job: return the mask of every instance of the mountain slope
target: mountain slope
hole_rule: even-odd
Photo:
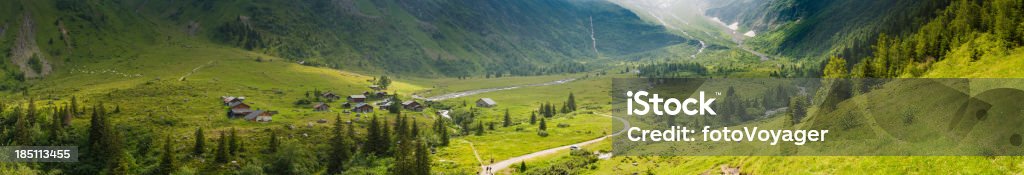
[[[683,42],[682,38],[670,34],[661,27],[643,21],[629,11],[605,1],[552,0],[538,1],[464,1],[434,0],[422,1],[386,0],[255,1],[251,0],[216,1],[191,0],[181,1],[154,1],[57,0],[53,1],[4,1],[4,17],[0,17],[0,27],[6,26],[0,44],[6,48],[12,47],[18,32],[14,29],[28,19],[36,22],[35,39],[42,49],[41,55],[59,70],[65,62],[132,57],[141,46],[159,45],[188,47],[183,41],[211,42],[245,49],[319,66],[350,70],[431,76],[465,76],[487,74],[532,75],[582,71],[585,67],[581,62],[599,57],[614,57],[651,50]],[[21,73],[13,66],[5,66],[7,80]]]
[[[945,7],[950,2],[933,0],[919,1],[906,0],[892,1],[862,1],[850,0],[828,1],[798,0],[772,0],[766,1],[744,0],[711,1],[714,5],[707,10],[707,15],[717,17],[726,23],[738,23],[741,28],[757,30],[760,34],[748,42],[760,50],[803,58],[809,57],[822,58],[828,55],[841,55],[845,57],[858,59],[870,55],[870,46],[876,41],[878,33],[888,33],[892,35],[900,35],[915,30],[935,16],[935,12]]]
[[[210,7],[218,17],[210,18],[210,12],[182,10],[171,8],[155,9],[154,18],[177,20],[180,24],[195,19],[209,28],[200,32],[219,42],[264,52],[295,60],[306,60],[316,64],[349,69],[380,68],[387,72],[420,74],[430,72],[451,76],[465,76],[486,70],[518,74],[531,74],[537,72],[560,72],[553,70],[541,70],[555,67],[546,64],[570,62],[575,59],[596,58],[591,37],[591,17],[595,29],[594,37],[598,38],[597,50],[608,56],[621,55],[660,47],[680,41],[656,26],[643,23],[634,15],[609,3],[594,1],[417,1],[319,0],[298,2],[284,1],[257,1],[215,2],[195,1],[199,7]],[[512,72],[526,69],[530,72]]]

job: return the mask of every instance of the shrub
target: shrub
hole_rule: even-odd
[[[569,124],[561,123],[560,123],[556,125],[558,128],[566,128],[570,126]]]
[[[31,68],[33,72],[40,73],[43,71],[43,64],[41,60],[38,55],[33,54],[29,59],[28,62],[29,67]]]

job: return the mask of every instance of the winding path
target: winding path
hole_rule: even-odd
[[[566,145],[548,149],[535,152],[515,157],[510,158],[505,160],[499,161],[489,165],[481,165],[481,175],[488,175],[493,174],[509,167],[514,164],[520,163],[530,159],[542,156],[554,154],[560,151],[569,149],[573,146],[577,146],[579,147],[596,143],[610,137],[622,134],[626,131],[626,129],[622,129],[610,135],[600,137],[595,139],[573,144]],[[596,114],[603,116],[612,118],[618,120],[623,123],[624,128],[628,128],[631,126],[627,120],[606,114]],[[486,169],[490,166],[491,170],[489,173]],[[476,150],[474,149],[474,154],[476,154]],[[477,156],[479,160],[479,155],[477,155]]]

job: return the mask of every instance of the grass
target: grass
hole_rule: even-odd
[[[581,74],[559,74],[555,75],[535,76],[509,76],[498,78],[485,78],[475,77],[471,79],[443,78],[423,78],[411,77],[400,79],[402,81],[411,83],[430,88],[424,91],[418,92],[416,94],[426,97],[450,93],[477,89],[496,88],[535,84],[544,83],[573,78],[581,77]]]
[[[606,95],[610,89],[610,76],[595,77],[591,75],[573,82],[558,85],[527,87],[509,90],[485,93],[448,100],[443,102],[459,108],[464,100],[471,106],[476,99],[485,97],[494,99],[499,105],[494,108],[477,108],[481,113],[476,121],[491,122],[496,122],[496,130],[487,130],[483,136],[466,136],[453,139],[451,146],[441,149],[438,154],[445,166],[455,172],[474,172],[479,171],[479,164],[470,147],[469,142],[473,143],[485,164],[489,164],[491,158],[497,161],[555,147],[577,143],[598,138],[610,133],[610,118],[590,113],[603,113],[608,109],[607,105],[611,99]],[[547,100],[552,103],[557,105],[567,98],[569,92],[573,92],[581,109],[575,113],[559,115],[546,119],[549,136],[543,137],[537,135],[537,125],[528,124],[530,113],[538,108],[539,104]],[[490,87],[495,85],[479,81],[492,81],[487,79],[471,79],[469,80],[449,80],[454,84],[459,84],[468,89],[473,88],[468,84],[472,84]],[[518,77],[500,78],[507,80],[513,79],[534,82],[543,82],[560,79],[564,76],[543,76],[541,77]],[[506,108],[510,111],[513,122],[518,124],[506,128],[501,126],[501,119]],[[569,124],[567,128],[558,128],[557,124]],[[529,84],[524,82],[515,82],[522,84]],[[516,128],[523,128],[519,132]]]
[[[368,90],[369,80],[375,77],[355,73],[315,67],[303,66],[272,57],[235,49],[206,45],[196,48],[169,48],[149,49],[141,52],[140,59],[131,58],[106,60],[80,64],[57,73],[46,79],[35,81],[28,94],[34,97],[40,109],[47,109],[69,103],[71,96],[77,96],[81,107],[90,107],[102,102],[109,111],[117,107],[123,112],[112,114],[112,121],[117,124],[117,129],[125,131],[128,142],[140,142],[142,135],[170,135],[176,140],[179,152],[187,150],[186,145],[192,141],[188,139],[199,126],[205,129],[207,138],[211,139],[230,128],[237,128],[242,136],[250,139],[243,141],[251,144],[249,150],[261,150],[269,131],[276,130],[282,136],[292,137],[299,143],[323,143],[328,137],[330,123],[320,124],[316,120],[325,119],[332,123],[335,116],[341,114],[343,121],[356,120],[356,115],[344,114],[340,102],[330,103],[332,112],[313,112],[310,106],[296,106],[292,102],[304,97],[305,92],[315,89],[334,92],[342,95],[359,93]],[[220,96],[247,96],[246,103],[256,109],[281,111],[270,123],[260,123],[225,118],[225,108],[220,101]],[[422,90],[420,86],[395,81],[389,91],[402,93]],[[421,128],[430,128],[430,112],[405,112],[410,116],[417,117]],[[28,99],[19,93],[5,92],[2,98],[10,105],[14,102],[24,103]],[[75,128],[83,132],[89,121],[88,115],[73,120]],[[205,165],[189,158],[185,163],[198,167]],[[368,119],[364,116],[358,122],[361,131]],[[196,71],[181,81],[181,77],[196,69]],[[262,57],[263,62],[254,61],[256,57]],[[380,116],[393,116],[381,111]],[[292,125],[296,129],[285,129]]]

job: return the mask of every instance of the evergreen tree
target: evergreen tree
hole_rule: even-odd
[[[440,129],[441,139],[441,145],[444,146],[448,146],[450,143],[450,135],[449,135],[447,127],[446,127],[443,125],[442,124]],[[444,121],[442,120],[441,120],[442,122]]]
[[[503,128],[504,127],[509,127],[512,123],[510,116],[509,110],[507,107],[504,116]]]
[[[170,136],[167,136],[164,143],[159,165],[157,169],[157,173],[155,174],[160,174],[164,175],[173,173],[176,167],[174,160],[174,154],[173,147]]]
[[[415,159],[416,165],[415,170],[413,174],[416,175],[430,175],[431,168],[430,165],[430,161],[429,152],[425,143],[421,142],[417,146],[415,152]]]
[[[203,131],[201,127],[197,129],[195,133],[195,144],[193,148],[193,154],[197,156],[201,156],[205,151],[205,139]]]
[[[74,115],[78,115],[78,97],[72,96],[71,97],[71,114]]]
[[[29,123],[26,116],[22,116],[17,108],[14,112],[15,126],[13,133],[13,141],[14,141],[13,145],[30,146],[34,144],[32,138],[30,128],[32,128]]]
[[[355,143],[359,143],[359,139],[356,135],[355,128],[356,127],[349,123],[347,125],[347,133],[346,131],[347,143],[351,144],[349,151],[350,154],[355,154],[358,148],[359,147],[355,145]]]
[[[522,173],[526,172],[527,168],[525,162],[526,161],[522,161],[518,169],[520,173]]]
[[[347,137],[342,133],[343,129],[342,123],[339,114],[336,118],[333,132],[334,136],[331,140],[331,147],[328,164],[328,174],[341,174],[345,169],[344,164],[350,157],[345,138]]]
[[[51,123],[49,125],[49,129],[50,127],[49,133],[50,145],[61,145],[62,143],[63,130],[62,117],[62,112],[65,110],[63,109],[54,108],[51,119]]]
[[[395,137],[397,141],[401,141],[408,140],[408,138],[409,134],[405,116],[403,115],[398,115],[395,123],[394,124],[394,129],[396,137]]]
[[[412,128],[410,132],[410,138],[414,139],[418,138],[419,132],[418,126],[415,118],[413,118],[413,121],[411,123],[411,128]]]
[[[562,106],[560,112],[561,113],[568,113],[570,112],[568,107],[567,104],[562,104]]]
[[[478,126],[476,131],[475,134],[477,136],[482,136],[484,133],[484,129],[483,122],[478,122]]]
[[[541,118],[540,120],[539,129],[542,131],[546,131],[547,127],[546,128],[546,123],[544,118]]]
[[[395,94],[395,95],[392,99],[392,105],[388,106],[387,110],[388,108],[389,113],[396,114],[401,114],[401,101],[397,98],[397,94]]]
[[[378,118],[374,115],[371,119],[367,129],[367,139],[363,147],[367,153],[370,153],[378,155],[382,154],[380,142],[382,135],[381,137],[379,126]]]
[[[110,122],[106,118],[104,109],[101,103],[92,109],[92,117],[90,121],[87,152],[84,157],[86,157],[87,161],[93,165],[92,167],[100,167],[109,166],[110,161],[117,158],[115,157],[121,155],[117,153],[119,146],[113,133]]]
[[[411,143],[407,142],[402,144],[397,145],[396,149],[396,153],[394,156],[395,162],[395,166],[393,174],[398,175],[406,175],[415,173],[416,164],[414,155],[415,153],[413,149],[409,148],[416,144],[413,142]]]
[[[386,117],[381,125],[381,139],[378,144],[382,148],[378,151],[381,151],[379,155],[388,155],[392,149],[392,138],[393,136],[390,130],[387,126],[388,121]]]
[[[459,123],[458,122],[460,129],[460,134],[463,135],[468,135],[470,132],[470,128],[469,126],[470,122],[465,120]]]
[[[232,156],[237,155],[238,148],[239,146],[237,136],[237,132],[235,128],[231,128],[229,136],[228,145],[229,146],[228,153]]]
[[[726,96],[723,100],[722,105],[722,113],[724,122],[728,123],[739,122],[745,120],[746,116],[745,106],[743,100],[736,92],[734,87],[731,86],[727,89]]]
[[[63,127],[70,127],[72,118],[74,115],[72,109],[73,108],[66,105],[62,113],[61,119],[61,123]]]
[[[215,154],[215,162],[220,163],[226,163],[228,160],[228,152],[230,152],[226,149],[229,149],[227,145],[227,138],[224,132],[220,132],[220,137],[218,140],[218,146],[217,150]]]
[[[127,175],[131,169],[130,164],[128,157],[131,156],[124,151],[123,140],[121,135],[116,131],[111,131],[110,133],[111,135],[107,148],[111,154],[109,157],[110,158],[107,162],[105,170],[106,174],[117,175]]]
[[[271,134],[269,140],[267,152],[272,153],[276,153],[280,144],[280,143],[277,136],[276,137],[276,132],[271,131]]]
[[[537,120],[536,116],[536,112],[531,112],[530,120],[530,124],[532,125],[536,124],[536,120]]]
[[[35,103],[33,98],[29,98],[28,107],[26,113],[26,118],[28,126],[33,126],[36,124],[37,120],[37,111]]]
[[[239,140],[239,146],[237,152],[240,154],[245,152],[246,151],[245,149],[245,145],[244,140]]]
[[[570,92],[567,102],[567,106],[570,112],[575,111],[577,110],[577,106],[576,106],[574,94]]]
[[[797,96],[795,97],[794,98],[790,100],[789,109],[788,111],[791,117],[793,123],[799,123],[806,114],[806,98],[801,96]]]

